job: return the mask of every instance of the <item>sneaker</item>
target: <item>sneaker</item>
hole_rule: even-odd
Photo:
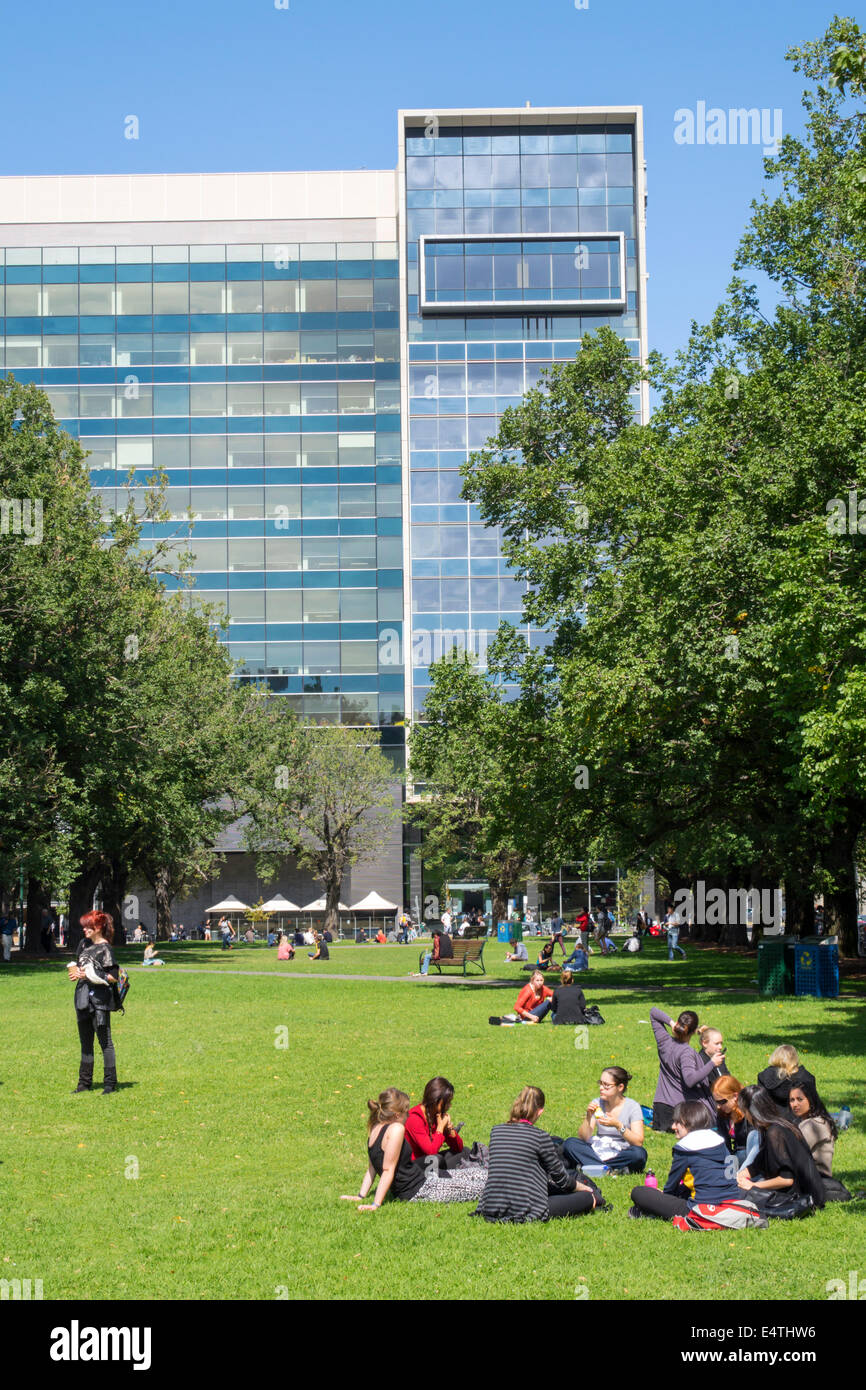
[[[490,1016],[488,1021],[490,1025],[495,1026],[501,1026],[503,1022],[502,1018],[499,1016]]]

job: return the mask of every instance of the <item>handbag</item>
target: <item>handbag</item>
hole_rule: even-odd
[[[588,1005],[585,1010],[585,1023],[590,1026],[603,1025],[605,1021],[597,1005]]]

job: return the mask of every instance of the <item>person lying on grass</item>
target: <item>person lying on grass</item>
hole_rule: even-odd
[[[672,1123],[677,1140],[672,1152],[672,1164],[663,1192],[647,1185],[632,1188],[630,1217],[648,1217],[672,1221],[681,1229],[734,1229],[767,1225],[754,1201],[740,1189],[735,1173],[736,1162],[720,1134],[709,1127],[711,1122],[707,1109],[701,1101],[686,1101],[675,1105]]]
[[[813,1082],[802,1079],[799,1085],[792,1085],[789,1096],[789,1107],[809,1147],[817,1168],[823,1179],[826,1201],[852,1201],[852,1195],[844,1185],[832,1175],[832,1166],[835,1144],[838,1134],[837,1125],[818,1094]]]
[[[515,1006],[514,1014],[501,1017],[493,1016],[489,1019],[490,1024],[512,1025],[519,1020],[525,1023],[536,1024],[542,1021],[551,1007],[553,990],[545,985],[541,971],[534,971],[528,983],[519,993]]]
[[[587,1180],[569,1175],[548,1132],[535,1128],[544,1111],[545,1095],[539,1088],[526,1085],[514,1102],[507,1122],[492,1127],[487,1184],[475,1214],[490,1222],[524,1222],[582,1215],[604,1204],[599,1190]]]
[[[562,1153],[575,1167],[601,1163],[610,1167],[613,1171],[642,1172],[647,1162],[647,1150],[643,1147],[644,1123],[640,1105],[625,1095],[631,1076],[623,1067],[613,1066],[602,1071],[599,1083],[599,1096],[590,1102],[576,1138],[566,1139]]]
[[[486,1169],[480,1165],[472,1165],[441,1173],[434,1154],[429,1162],[413,1162],[411,1147],[406,1138],[406,1126],[411,1104],[408,1095],[392,1086],[383,1091],[376,1100],[368,1100],[368,1166],[357,1194],[342,1195],[341,1200],[357,1202],[359,1211],[377,1211],[388,1197],[405,1202],[453,1202],[476,1201],[482,1196],[486,1179]],[[372,1203],[365,1201],[378,1177],[378,1183]]]
[[[738,1097],[738,1104],[751,1126],[760,1132],[760,1149],[748,1165],[740,1169],[737,1175],[738,1184],[766,1215],[773,1216],[775,1207],[788,1205],[791,1199],[801,1196],[810,1198],[814,1207],[823,1208],[826,1199],[823,1180],[816,1166],[806,1139],[789,1111],[783,1115],[772,1096],[760,1085],[745,1087]]]

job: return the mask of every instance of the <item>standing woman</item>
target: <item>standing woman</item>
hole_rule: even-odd
[[[710,1079],[715,1070],[724,1063],[724,1053],[714,1049],[706,1062],[701,1062],[697,1053],[690,1045],[690,1040],[698,1028],[698,1015],[690,1010],[683,1011],[675,1022],[663,1010],[653,1007],[649,1013],[659,1055],[659,1075],[653,1103],[653,1118],[652,1127],[654,1131],[668,1132],[672,1129],[673,1109],[683,1101],[701,1101],[709,1111],[710,1126],[716,1126],[716,1109],[710,1088]]]
[[[115,1052],[110,1029],[110,1013],[116,1009],[114,990],[118,977],[118,967],[112,952],[114,929],[110,914],[91,910],[79,919],[85,937],[78,947],[77,962],[68,966],[70,980],[76,981],[74,1001],[81,1047],[81,1058],[78,1084],[73,1093],[92,1090],[94,1066],[94,1033],[98,1039],[103,1054],[104,1070],[103,1094],[110,1094],[118,1089]]]

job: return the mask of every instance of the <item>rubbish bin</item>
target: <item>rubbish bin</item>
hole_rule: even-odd
[[[524,921],[518,921],[510,923],[511,935],[511,940],[516,942],[523,941],[524,929]]]
[[[758,948],[758,987],[760,995],[769,996],[783,994],[791,992],[788,987],[789,973],[786,967],[785,942],[781,937],[770,940],[760,940]]]
[[[511,939],[510,933],[511,925],[508,921],[499,921],[497,925],[497,938],[499,942],[508,943]]]

